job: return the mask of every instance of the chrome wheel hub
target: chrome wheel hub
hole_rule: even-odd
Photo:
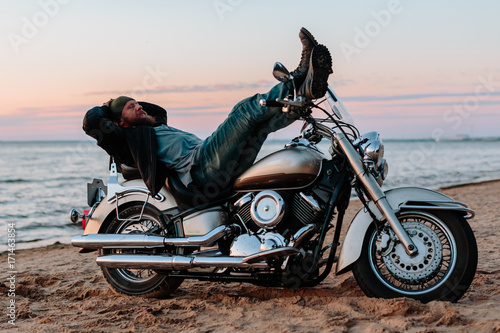
[[[401,243],[396,244],[390,253],[382,257],[382,260],[391,274],[397,279],[408,284],[420,284],[432,279],[439,270],[443,257],[443,249],[438,235],[432,228],[424,224],[416,222],[407,222],[402,225],[410,236],[415,245],[418,249],[418,254],[410,257],[405,250]]]

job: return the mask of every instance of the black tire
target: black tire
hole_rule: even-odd
[[[170,277],[167,275],[163,275],[155,271],[146,269],[142,270],[134,269],[121,269],[101,267],[104,277],[113,290],[119,293],[129,295],[160,298],[166,297],[178,288],[184,279],[181,278]],[[140,233],[151,232],[164,235],[159,218],[160,213],[155,207],[147,205],[143,208],[143,204],[136,204],[121,211],[119,215],[120,220],[115,217],[108,226],[105,233]],[[100,255],[122,252],[126,250],[100,250]],[[138,250],[128,250],[132,253],[138,253]],[[133,221],[141,216],[142,211],[142,218],[138,221]]]
[[[454,302],[458,301],[468,289],[475,275],[478,258],[477,244],[472,230],[463,216],[453,212],[439,212],[414,211],[401,213],[398,217],[404,228],[412,233],[412,239],[419,250],[419,254],[413,258],[408,257],[400,243],[385,252],[383,256],[377,253],[376,240],[377,233],[373,224],[369,229],[364,240],[361,256],[353,267],[353,273],[359,286],[367,296],[385,298],[409,297],[426,303],[435,300],[440,300]]]

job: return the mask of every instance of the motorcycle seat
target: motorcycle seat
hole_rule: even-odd
[[[120,167],[122,175],[125,180],[142,179],[138,168],[124,164],[120,164]]]

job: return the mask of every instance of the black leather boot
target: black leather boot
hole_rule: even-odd
[[[331,55],[326,46],[320,44],[314,47],[311,54],[308,71],[305,80],[298,90],[297,95],[302,96],[308,99],[315,99],[323,97],[326,93],[328,86],[328,78],[331,73],[333,73],[332,66],[332,60]]]
[[[318,43],[310,32],[302,26],[299,33],[299,38],[302,44],[302,53],[300,62],[297,68],[290,73],[293,75],[296,87],[300,87],[304,81],[306,77],[308,71],[310,60],[311,53],[313,49]]]

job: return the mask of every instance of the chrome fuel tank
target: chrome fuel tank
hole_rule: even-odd
[[[240,176],[235,182],[233,186],[233,191],[240,192],[273,189],[273,190],[300,188],[310,185],[317,177],[321,171],[322,157],[320,153],[310,148],[302,146],[299,146],[281,150],[267,156],[256,163]]]

